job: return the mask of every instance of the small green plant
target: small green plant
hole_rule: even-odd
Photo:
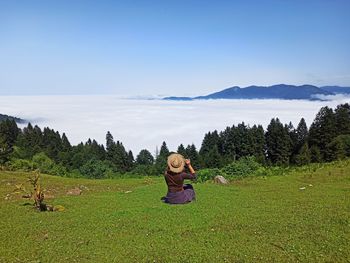
[[[222,173],[225,175],[229,178],[239,178],[248,177],[246,176],[252,175],[261,168],[262,168],[261,164],[257,163],[254,157],[244,157],[222,168]]]
[[[215,176],[222,175],[222,173],[220,169],[216,168],[209,169],[209,168],[207,169],[202,169],[197,172],[197,182],[204,182],[209,180],[213,180]]]

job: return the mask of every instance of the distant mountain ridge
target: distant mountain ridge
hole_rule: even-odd
[[[183,100],[228,99],[277,99],[294,100],[292,99],[301,100],[325,100],[324,97],[325,96],[340,94],[350,94],[350,87],[329,86],[319,87],[311,85],[303,85],[299,86],[282,84],[267,86],[250,86],[243,88],[236,86],[225,89],[218,92],[212,93],[208,95],[203,96],[191,97],[174,97],[176,96],[162,98],[165,100]]]
[[[0,122],[1,122],[7,119],[12,120],[13,120],[17,123],[26,123],[26,121],[20,118],[7,115],[3,114],[0,114]]]

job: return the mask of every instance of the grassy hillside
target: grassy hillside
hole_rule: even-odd
[[[0,172],[0,262],[350,262],[350,253],[348,247],[350,241],[350,162],[342,162],[310,172],[300,172],[284,176],[256,177],[233,182],[228,186],[221,186],[208,183],[196,184],[197,201],[186,205],[170,206],[160,202],[160,197],[165,194],[166,188],[162,178],[95,180],[64,178],[43,175],[42,181],[49,197],[46,203],[63,205],[67,210],[61,212],[36,212],[29,206],[22,205],[27,202],[16,195],[11,195],[5,200],[6,195],[14,189],[14,184],[26,181],[26,173]],[[76,186],[84,189],[81,196],[67,196],[66,191]]]

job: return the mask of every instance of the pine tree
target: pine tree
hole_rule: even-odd
[[[96,160],[101,160],[101,161],[106,159],[106,152],[103,145],[99,145],[97,141],[96,140],[92,140],[92,141],[89,148],[91,155],[93,155]]]
[[[106,148],[107,152],[110,152],[112,147],[113,147],[114,143],[115,145],[114,139],[111,133],[110,132],[109,130],[106,135]]]
[[[200,164],[199,155],[194,144],[193,144],[186,146],[186,154],[187,158],[191,160],[191,165],[195,168],[193,169],[198,169],[200,168]]]
[[[332,109],[328,107],[322,107],[316,116],[315,120],[313,122],[310,127],[309,136],[309,144],[311,147],[316,145],[319,149],[321,154],[321,159],[325,161],[331,161],[331,150],[327,148],[327,147],[336,135],[336,123],[335,116]]]
[[[125,172],[131,170],[130,157],[122,144],[123,143],[119,141],[115,142],[113,137],[111,133],[108,131],[106,135],[106,148],[107,150],[106,155],[106,159],[112,163],[117,170],[117,171],[121,172]]]
[[[25,159],[32,159],[32,158],[35,154],[45,151],[44,147],[45,145],[43,139],[43,134],[41,130],[38,126],[33,127],[29,122],[27,126],[23,128],[22,132],[20,132],[15,143],[16,149],[14,153],[16,158]]]
[[[106,159],[114,163],[116,152],[116,142],[115,144],[114,139],[111,133],[108,131],[106,135]]]
[[[42,141],[43,147],[42,147],[44,152],[48,157],[56,162],[60,161],[59,160],[59,152],[61,152],[63,148],[60,134],[52,129],[45,127],[42,134]]]
[[[117,167],[118,171],[123,172],[128,171],[129,167],[128,166],[128,154],[125,149],[123,145],[120,141],[116,141],[118,142],[115,145],[115,149],[113,153],[113,161],[112,159],[113,164]]]
[[[288,125],[285,125],[285,129],[286,129],[290,138],[290,147],[291,151],[290,158],[290,162],[294,162],[292,161],[294,160],[296,155],[297,155],[299,150],[297,140],[298,134],[297,136],[297,131],[294,127],[292,123],[290,121]]]
[[[181,154],[181,155],[185,157],[183,158],[188,158],[187,155],[186,149],[185,148],[183,144],[180,144],[177,150],[177,153]]]
[[[234,125],[231,127],[227,127],[224,131],[220,133],[220,140],[221,142],[219,146],[219,153],[223,156],[224,162],[225,163],[227,164],[231,162],[236,160],[236,136],[235,127]]]
[[[65,133],[63,133],[62,136],[62,146],[64,151],[70,151],[72,147]]]
[[[166,143],[164,140],[160,149],[159,156],[157,157],[162,156],[163,156],[167,158],[169,154],[170,153]]]
[[[276,119],[272,119],[268,127],[267,126],[266,139],[267,153],[268,159],[272,164],[281,165],[289,165],[289,160],[291,153],[291,140],[289,135],[288,126],[283,126],[277,117]]]
[[[304,144],[300,149],[296,156],[295,157],[295,163],[298,165],[305,165],[310,163],[311,161],[311,153],[308,146],[307,142],[304,142]]]
[[[0,164],[3,164],[9,160],[10,156],[10,155],[13,151],[13,147],[17,138],[20,133],[20,131],[15,121],[7,119],[1,122],[0,123]]]
[[[128,153],[127,163],[127,167],[126,169],[127,171],[131,171],[134,166],[135,162],[135,160],[133,154],[131,150],[129,150]]]
[[[308,134],[308,129],[304,118],[302,118],[299,123],[296,130],[296,134],[297,146],[298,150],[304,145],[307,140]]]
[[[221,161],[221,157],[218,151],[218,148],[216,144],[208,153],[203,156],[204,159],[202,160],[205,165],[206,168],[221,168],[222,164]]]
[[[253,154],[253,150],[251,146],[252,144],[252,140],[250,136],[249,129],[249,127],[244,124],[244,122],[240,123],[242,124],[238,124],[237,128],[236,139],[236,155],[237,159],[247,156],[251,155]]]
[[[310,156],[311,154],[310,158],[312,163],[318,163],[322,161],[322,158],[320,150],[316,145],[314,145],[310,147]]]
[[[204,167],[209,167],[209,164],[206,162],[210,160],[210,156],[208,155],[214,155],[219,154],[218,159],[219,157],[219,162],[221,165],[221,157],[219,153],[218,148],[219,136],[217,131],[212,132],[206,133],[202,142],[201,148],[199,152],[199,156],[201,161],[201,167],[206,168]],[[217,150],[212,150],[215,148]]]
[[[265,147],[266,149],[265,142],[265,133],[263,127],[260,125],[256,126],[255,124],[251,129],[250,132],[252,140],[252,151],[257,161],[264,164],[266,160],[265,159]]]
[[[350,134],[345,134],[347,135],[340,135],[334,138],[331,143],[330,142],[327,146],[329,157],[328,155],[328,160],[331,161],[339,159],[343,159],[350,156]]]
[[[154,159],[152,155],[148,150],[144,149],[143,150],[142,149],[138,155],[137,155],[136,159],[136,163],[139,165],[153,165],[154,161]]]
[[[58,158],[60,163],[62,164],[67,168],[71,167],[72,166],[71,162],[72,156],[72,150],[73,148],[70,143],[65,133],[63,133],[62,136],[61,140],[62,142],[62,149],[58,154]]]
[[[350,134],[350,105],[347,103],[339,105],[338,105],[336,109],[335,108],[335,113],[336,131],[336,135],[341,135]]]
[[[208,132],[204,137],[202,143],[199,153],[201,154],[199,155],[204,155],[210,151],[215,144],[216,146],[217,141],[215,139],[215,135],[212,134],[214,133]]]
[[[165,141],[163,141],[163,142],[156,160],[155,165],[156,172],[159,174],[162,174],[165,170],[167,166],[167,159],[170,153]]]

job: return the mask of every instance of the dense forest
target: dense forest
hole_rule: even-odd
[[[295,128],[292,123],[282,124],[278,118],[273,118],[265,131],[261,125],[250,126],[243,123],[229,127],[222,131],[212,131],[205,134],[199,151],[195,145],[179,145],[177,151],[190,159],[196,169],[211,168],[222,168],[247,157],[252,158],[263,166],[298,166],[311,163],[328,162],[348,157],[350,156],[350,104],[339,105],[334,109],[327,107],[321,107],[309,129],[303,117]],[[154,157],[148,149],[141,150],[136,156],[130,151],[126,151],[122,142],[114,139],[111,133],[107,131],[105,146],[90,138],[87,142],[72,146],[65,133],[61,134],[47,127],[42,129],[29,123],[24,129],[19,129],[14,119],[5,119],[0,122],[0,165],[1,169],[30,171],[38,169],[42,172],[56,175],[65,176],[95,178],[107,178],[125,175],[161,175],[166,167],[166,160],[170,151],[164,141]]]
[[[8,119],[10,120],[14,120],[17,123],[26,123],[26,121],[22,119],[15,117],[7,115],[1,114],[0,115],[0,122]]]

